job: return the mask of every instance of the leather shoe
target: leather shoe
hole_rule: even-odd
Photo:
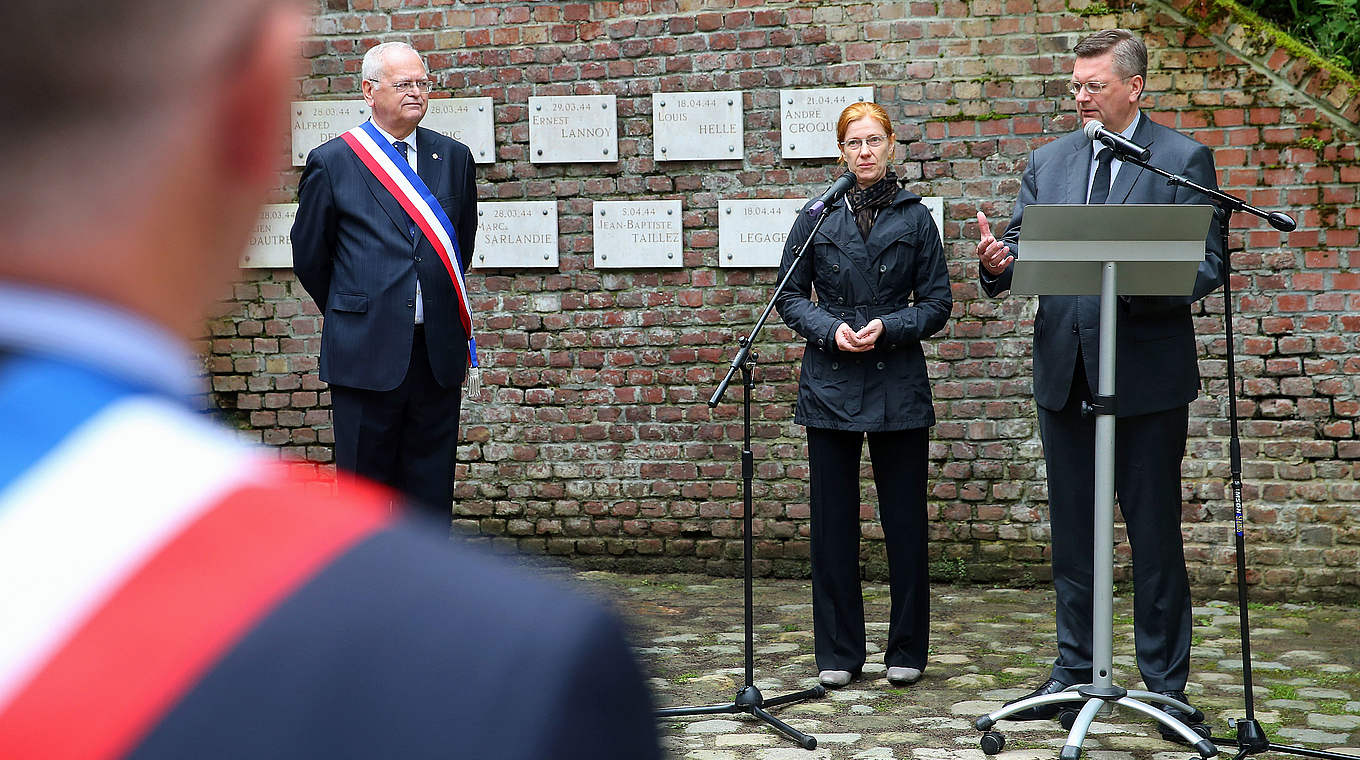
[[[1196,709],[1195,714],[1188,714],[1178,708],[1168,705],[1158,705],[1161,710],[1186,725],[1193,726],[1203,722],[1203,714]],[[1188,744],[1180,734],[1159,721],[1157,725],[1159,733],[1163,739],[1180,744]],[[1160,694],[1190,705],[1189,701],[1184,691],[1165,691]]]
[[[819,682],[824,686],[830,688],[839,688],[848,685],[853,677],[852,672],[845,670],[822,670],[819,674]]]
[[[922,671],[918,668],[895,666],[887,668],[886,675],[887,680],[895,685],[909,685],[918,681],[922,675]]]
[[[1050,720],[1060,712],[1062,706],[1058,704],[1046,704],[1027,708],[1011,715],[1007,716],[1007,720],[1024,721]],[[1052,678],[1033,691],[1023,697],[1004,703],[1008,706],[1028,698],[1058,693],[1067,689],[1069,685]]]

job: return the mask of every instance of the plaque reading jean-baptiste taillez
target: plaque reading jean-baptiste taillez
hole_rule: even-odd
[[[495,159],[493,116],[493,99],[489,97],[469,98],[431,98],[428,102],[427,112],[420,125],[448,136],[466,145],[471,151],[475,163],[493,163]]]
[[[742,159],[743,155],[743,104],[741,91],[661,93],[652,95],[653,135],[653,155],[657,161]]]
[[[369,118],[369,108],[363,100],[332,100],[328,101],[305,101],[293,102],[291,111],[292,165],[301,166],[305,164],[306,156],[311,150],[363,122]]]
[[[618,158],[617,115],[614,95],[587,95],[583,96],[532,96],[528,98],[530,157],[532,163],[616,162]]]
[[[529,201],[525,202],[482,202],[478,204],[478,219],[477,240],[472,267],[478,269],[505,268],[556,268],[558,264],[558,235],[556,201]]]
[[[295,202],[284,204],[268,204],[264,208],[248,243],[248,248],[242,256],[240,263],[241,268],[292,268],[292,256],[290,231],[298,206]]]
[[[807,203],[807,199],[733,200],[719,202],[719,267],[779,267],[786,239],[800,209]]]
[[[836,135],[837,120],[844,108],[855,102],[873,102],[873,86],[818,89],[780,90],[781,140],[783,158],[814,158],[839,156]]]
[[[682,216],[681,201],[677,200],[659,201],[598,201],[594,203],[594,267],[599,268],[653,268],[678,267],[682,265]]]

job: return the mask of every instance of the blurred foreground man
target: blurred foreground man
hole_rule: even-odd
[[[271,455],[239,443],[185,405],[199,383],[187,341],[200,333],[204,309],[226,290],[275,169],[304,15],[294,4],[264,0],[112,0],[102,3],[48,0],[0,5],[0,25],[15,32],[0,52],[5,89],[30,107],[0,124],[0,539],[0,758],[657,758],[649,700],[615,619],[598,605],[448,544],[439,530],[407,522],[385,507],[391,496],[375,487],[328,499],[292,480]]]

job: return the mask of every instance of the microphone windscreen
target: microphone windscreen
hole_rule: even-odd
[[[1084,124],[1083,131],[1088,140],[1095,141],[1097,138],[1099,131],[1104,129],[1103,123],[1097,120],[1092,120]]]

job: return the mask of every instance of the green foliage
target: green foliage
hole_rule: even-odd
[[[1353,73],[1360,73],[1360,0],[1251,0],[1238,0],[1242,5],[1314,47],[1322,56],[1339,67]]]

